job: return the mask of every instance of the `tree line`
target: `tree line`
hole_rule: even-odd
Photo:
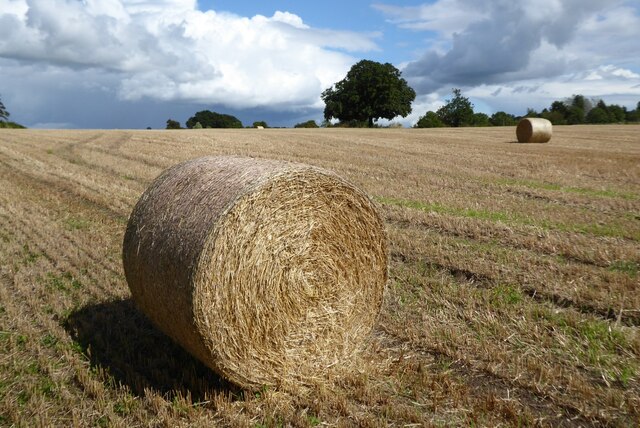
[[[608,105],[601,99],[589,99],[582,95],[574,95],[566,99],[554,101],[549,108],[544,108],[540,113],[529,107],[524,117],[538,117],[548,119],[553,125],[591,124],[624,123],[640,123],[640,101],[635,110],[629,110],[625,107],[614,104]],[[497,112],[490,116],[483,113],[474,112],[473,105],[468,98],[462,96],[461,90],[453,88],[453,97],[435,112],[429,111],[413,126],[419,128],[474,126],[504,126],[515,125],[522,118],[502,111]]]
[[[526,117],[540,117],[548,119],[554,124],[560,125],[567,124],[585,124],[629,123],[640,122],[640,101],[638,102],[635,110],[629,110],[624,106],[613,104],[608,105],[601,99],[590,99],[582,95],[576,95],[561,101],[554,101],[549,108],[545,108],[539,113],[532,109],[528,109]]]
[[[185,124],[187,129],[222,128],[244,128],[244,126],[238,118],[232,115],[219,113],[208,110],[204,110],[198,112],[187,120]],[[299,123],[294,126],[296,128],[318,128],[318,125],[313,119],[305,122]],[[166,123],[166,129],[184,129],[178,121],[169,118]],[[251,126],[247,126],[247,128],[270,128],[266,121],[255,121]]]

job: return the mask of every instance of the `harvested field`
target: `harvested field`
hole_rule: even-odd
[[[550,144],[515,144],[515,127],[463,129],[409,130],[387,129],[365,130],[329,129],[305,130],[62,131],[0,130],[0,426],[199,426],[215,424],[222,426],[471,426],[637,426],[640,416],[640,134],[639,126],[557,126]],[[334,171],[370,194],[379,205],[390,237],[390,281],[374,336],[360,358],[357,371],[332,373],[328,384],[319,384],[305,395],[292,395],[278,390],[244,391],[223,381],[152,326],[133,306],[122,268],[122,242],[129,213],[145,188],[163,169],[192,157],[231,154],[304,162]]]

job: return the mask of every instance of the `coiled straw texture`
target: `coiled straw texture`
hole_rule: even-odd
[[[137,306],[163,331],[204,363],[229,380],[243,387],[253,389],[266,385],[289,386],[317,381],[330,366],[347,364],[368,337],[380,310],[387,277],[387,243],[382,221],[370,199],[362,192],[333,173],[310,166],[277,161],[235,157],[205,157],[171,167],[154,181],[141,197],[130,216],[123,245],[123,259],[126,278]]]

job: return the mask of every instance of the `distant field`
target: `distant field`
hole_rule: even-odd
[[[640,416],[640,126],[556,126],[551,143],[534,145],[515,144],[515,128],[368,130],[328,129],[302,130],[73,131],[0,130],[0,426],[199,426],[215,424],[226,426],[497,426],[501,425],[638,426]],[[299,161],[331,169],[361,187],[379,204],[389,234],[391,254],[390,279],[382,314],[356,371],[338,374],[303,397],[266,389],[256,394],[240,390],[218,378],[150,325],[131,303],[121,264],[121,246],[128,215],[144,189],[163,169],[184,160],[210,154],[235,154]]]

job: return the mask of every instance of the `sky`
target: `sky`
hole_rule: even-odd
[[[557,100],[578,94],[634,109],[640,100],[640,0],[521,0],[341,1],[143,0],[0,0],[0,98],[14,121],[33,128],[164,128],[168,118],[183,123],[196,112],[205,109],[237,116],[245,125],[264,120],[271,126],[289,126],[311,119],[322,122],[324,105],[319,94],[344,77],[351,66],[362,59],[393,63],[417,94],[411,115],[393,120],[411,127],[427,110],[436,110],[450,98],[452,88],[460,88],[479,111],[490,114],[500,110],[522,116],[529,107],[539,111]]]

